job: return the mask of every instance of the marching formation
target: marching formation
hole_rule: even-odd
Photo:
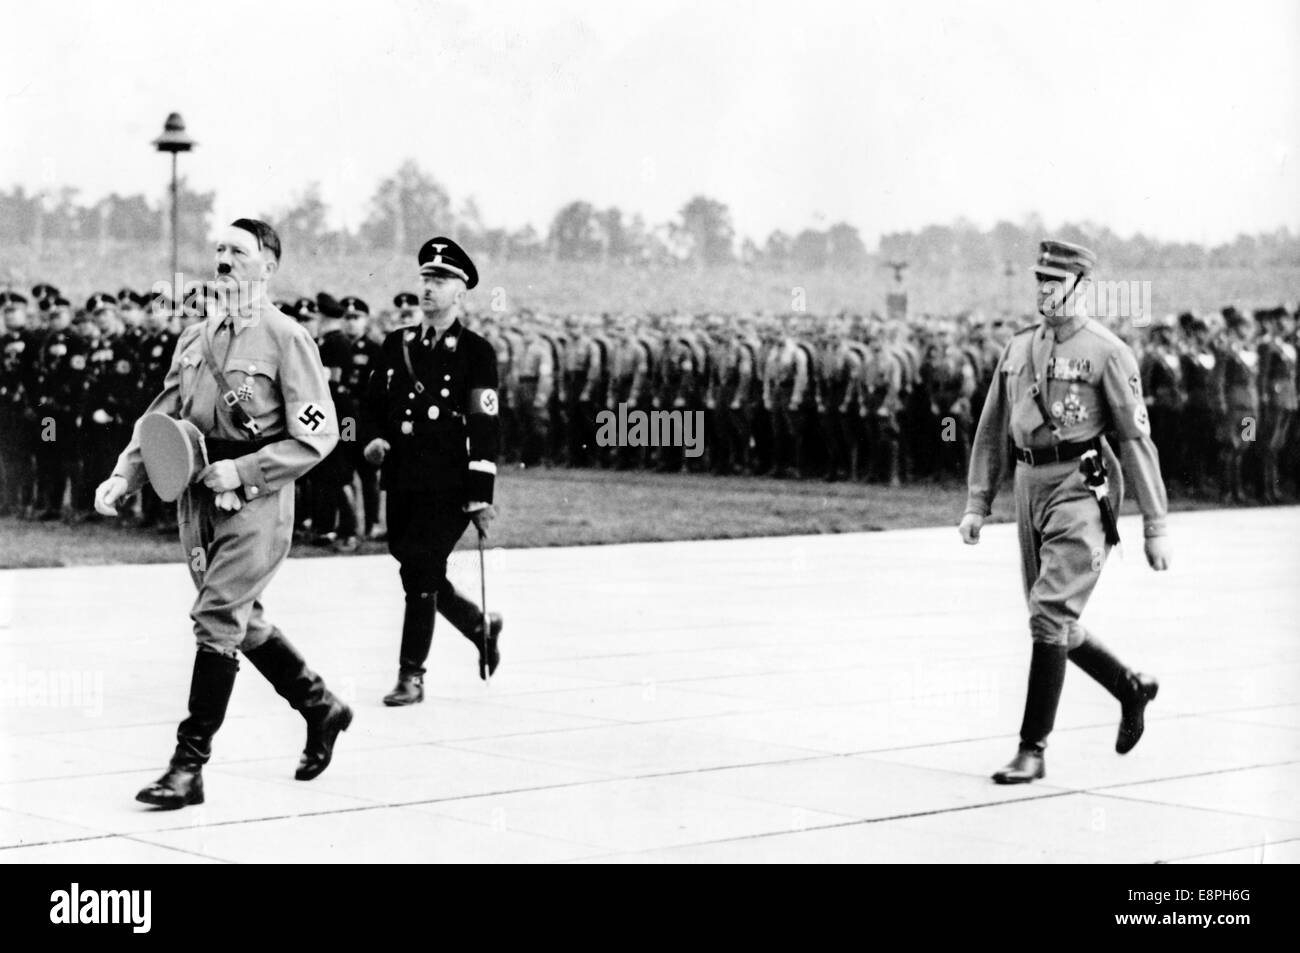
[[[965,477],[974,428],[1001,352],[1016,331],[1033,321],[974,315],[884,319],[874,315],[619,314],[558,316],[527,310],[510,313],[466,310],[463,323],[492,343],[498,370],[503,463],[515,465],[702,472],[897,484]],[[51,285],[37,285],[29,295],[0,292],[0,513],[39,519],[90,519],[94,477],[109,466],[135,420],[162,384],[179,334],[203,315],[193,298],[178,306],[162,295],[96,293],[77,309]],[[1243,312],[1231,306],[1209,316],[1186,313],[1136,329],[1127,321],[1106,322],[1137,354],[1152,428],[1171,494],[1270,504],[1295,492],[1298,472],[1296,313],[1282,306]],[[338,299],[324,293],[277,304],[316,339],[341,421],[353,419],[384,336],[421,319],[417,295],[401,292],[380,312],[355,295]],[[362,535],[382,536],[377,471],[346,427],[338,449],[300,485],[299,523],[315,542],[349,553]],[[695,458],[678,447],[600,446],[596,415],[624,407],[629,411],[700,411],[705,423],[704,454]],[[137,523],[174,527],[174,516],[145,491]]]

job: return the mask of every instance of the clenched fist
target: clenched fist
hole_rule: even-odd
[[[383,462],[391,446],[387,441],[381,438],[377,438],[368,443],[363,452],[364,457],[372,466],[380,466]]]
[[[1150,567],[1155,571],[1166,571],[1170,565],[1172,552],[1167,537],[1163,536],[1146,537],[1144,547],[1147,560]]]
[[[974,513],[968,513],[963,516],[959,526],[959,532],[964,543],[968,545],[975,545],[979,543],[984,517]]]
[[[127,486],[125,479],[119,476],[111,476],[97,487],[94,503],[95,511],[104,516],[113,517],[118,515],[116,506],[125,494]]]
[[[234,490],[241,486],[242,481],[235,464],[233,460],[226,459],[217,461],[209,465],[199,474],[197,479],[206,487],[216,493],[221,493]]]

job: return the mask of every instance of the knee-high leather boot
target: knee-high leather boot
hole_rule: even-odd
[[[237,658],[201,649],[195,654],[189,698],[189,716],[178,725],[176,747],[168,769],[160,779],[137,793],[137,801],[166,809],[173,809],[205,802],[201,768],[210,759],[212,739],[224,720],[239,665]]]
[[[307,724],[306,744],[295,773],[296,780],[311,780],[323,772],[331,762],[334,745],[339,734],[350,726],[353,716],[352,710],[329,690],[320,676],[312,671],[290,642],[276,629],[263,644],[245,653],[250,662],[266,677],[276,691],[297,711],[302,714]]]
[[[993,775],[993,780],[1000,784],[1026,783],[1045,777],[1045,764],[1044,755],[1047,739],[1053,728],[1064,680],[1067,660],[1067,646],[1034,641],[1025,707],[1020,734],[1019,750],[1013,760]]]
[[[1160,685],[1154,677],[1129,670],[1103,645],[1089,633],[1080,645],[1070,651],[1069,658],[1116,698],[1121,703],[1121,719],[1115,747],[1118,753],[1125,754],[1137,744],[1144,731],[1144,714],[1147,704],[1156,697]]]
[[[485,680],[489,674],[494,674],[500,662],[499,640],[503,625],[503,620],[499,613],[489,613],[486,618],[479,607],[448,584],[438,595],[438,611],[479,650],[479,677]],[[484,633],[486,623],[486,639]]]
[[[388,707],[400,707],[421,702],[424,697],[423,683],[424,665],[429,653],[434,629],[437,597],[435,593],[412,593],[406,595],[399,661],[399,675],[397,685],[382,701]]]

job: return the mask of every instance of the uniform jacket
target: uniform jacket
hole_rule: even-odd
[[[369,382],[363,408],[363,440],[385,439],[391,447],[383,465],[382,484],[386,489],[448,494],[464,502],[492,503],[500,438],[499,400],[496,356],[489,342],[455,321],[434,344],[424,325],[394,331],[385,339]],[[409,354],[415,380],[407,370],[404,348]]]
[[[247,317],[231,318],[232,331],[221,332],[222,317],[215,314],[193,324],[181,332],[162,390],[145,410],[191,421],[210,439],[265,442],[263,447],[233,459],[247,496],[271,493],[291,483],[322,461],[339,441],[338,421],[316,345],[309,332],[268,302],[259,302]],[[129,493],[140,488],[147,480],[140,451],[138,422],[131,440],[119,458],[113,473],[126,479]],[[220,365],[227,390],[253,422],[256,433],[239,425],[230,413],[207,362],[206,353]]]
[[[1091,318],[1073,318],[1054,335],[1045,323],[1017,332],[1002,354],[979,423],[971,451],[967,512],[987,517],[998,488],[1011,466],[1009,443],[1027,449],[1046,449],[1056,442],[1032,395],[1036,379],[1062,442],[1084,442],[1113,430],[1118,436],[1122,461],[1144,519],[1145,537],[1164,535],[1167,503],[1135,355],[1118,337]]]

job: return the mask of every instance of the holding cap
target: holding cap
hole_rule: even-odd
[[[418,255],[421,276],[442,274],[459,278],[464,281],[467,289],[473,289],[478,283],[477,271],[471,259],[457,243],[447,237],[436,237],[426,242],[420,249]]]
[[[1035,273],[1040,276],[1060,279],[1075,277],[1080,280],[1090,275],[1097,261],[1095,253],[1080,245],[1054,240],[1045,240],[1040,243],[1039,257],[1035,265]]]

